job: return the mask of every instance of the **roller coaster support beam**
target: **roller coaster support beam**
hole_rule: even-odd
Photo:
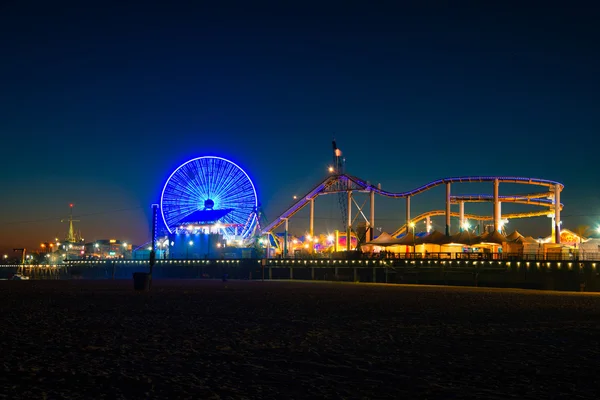
[[[451,202],[451,184],[450,182],[446,182],[446,206],[445,210],[446,228],[446,233],[445,231],[446,236],[450,236],[450,222],[451,212],[450,208]]]
[[[267,239],[266,249],[267,255],[266,253],[266,258],[269,259],[270,257],[271,250],[270,245],[271,245],[270,236],[272,234],[268,233],[267,232],[266,241]]]
[[[284,239],[284,243],[283,256],[285,259],[288,255],[288,232],[289,224],[288,226],[289,221],[288,218],[284,218],[285,222]]]
[[[346,250],[349,251],[351,250],[351,242],[352,220],[352,191],[350,190],[348,191],[347,200],[348,201],[347,208],[347,213],[346,246]]]
[[[411,196],[407,196],[406,199],[406,225],[407,227],[410,226],[410,221],[411,223],[410,216],[410,209],[411,205],[410,200],[411,202]]]
[[[555,213],[554,217],[555,229],[555,243],[560,244],[561,240],[560,235],[561,218],[560,213],[560,193],[561,189],[560,185],[556,184],[554,188],[554,209]]]
[[[309,200],[310,204],[310,212],[309,229],[309,233],[311,237],[314,235],[314,198],[312,198]]]
[[[459,204],[459,214],[460,232],[464,231],[463,230],[464,225],[465,226],[464,207],[464,201],[460,201]]]
[[[374,235],[375,223],[374,219],[375,217],[375,193],[372,189],[370,192],[370,209],[369,232],[368,241],[370,241],[374,239]]]
[[[501,232],[504,225],[504,224],[502,221],[502,203],[499,199],[498,201],[498,221],[500,221],[500,230]]]
[[[431,217],[428,215],[426,218],[426,231],[427,233],[431,232],[432,228],[431,223]]]
[[[496,177],[496,179],[494,179],[493,188],[493,219],[494,231],[499,232],[500,230],[500,221],[499,194],[499,181]]]

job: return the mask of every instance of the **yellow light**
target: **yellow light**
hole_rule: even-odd
[[[112,243],[116,243],[116,239],[110,239],[109,242]]]
[[[415,223],[414,222],[410,222],[409,225],[412,229],[413,228],[415,227]]]
[[[328,235],[327,238],[328,241],[332,242],[334,239],[333,235]]]
[[[42,243],[41,246],[43,248],[45,248],[46,247],[44,243]]]
[[[310,234],[307,234],[306,236],[306,240],[311,240],[311,238],[312,238]]]
[[[328,169],[329,172],[334,172],[334,169],[331,165]]]
[[[296,194],[295,196],[294,194],[293,199],[296,200],[297,198]]]
[[[221,247],[221,243],[217,243],[217,247],[220,248]]]

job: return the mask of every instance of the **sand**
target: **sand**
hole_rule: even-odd
[[[323,398],[327,399],[470,398],[503,399],[596,398],[597,365],[600,358],[600,299],[598,295],[516,290],[329,283],[183,281],[155,281],[150,294],[134,293],[131,281],[0,281],[0,316],[1,347],[0,399],[120,399],[157,398],[192,399]]]

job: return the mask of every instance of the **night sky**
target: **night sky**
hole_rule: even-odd
[[[0,110],[2,199],[0,210],[0,250],[14,246],[39,246],[39,242],[65,236],[69,202],[74,204],[83,236],[89,241],[114,237],[140,244],[149,239],[150,204],[158,201],[163,184],[173,169],[191,157],[216,154],[239,163],[254,180],[267,220],[273,219],[292,203],[292,195],[302,195],[326,175],[331,159],[331,139],[335,137],[347,160],[347,171],[391,191],[402,191],[445,176],[497,174],[540,177],[564,182],[564,228],[600,224],[600,186],[598,182],[600,63],[598,40],[599,10],[588,8],[593,2],[570,2],[560,9],[547,2],[428,2],[422,7],[400,7],[397,2],[291,2],[184,2],[178,3],[45,2],[9,1],[0,4]],[[382,199],[377,202],[377,226],[391,232],[404,221],[404,202]],[[317,200],[317,230],[327,231],[342,227],[336,198]],[[442,188],[413,199],[413,214],[445,207]],[[510,222],[511,226],[535,237],[550,235],[550,221],[546,218]],[[456,193],[492,192],[490,184],[454,187]],[[534,187],[503,185],[500,194],[528,191]],[[491,213],[491,204],[467,206],[467,212]],[[305,230],[308,222],[302,213],[290,229]],[[506,204],[505,212],[528,209]],[[442,230],[443,218],[435,226]]]

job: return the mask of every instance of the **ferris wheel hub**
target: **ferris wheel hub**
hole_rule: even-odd
[[[208,210],[212,210],[214,207],[214,201],[212,199],[208,199],[204,201],[204,208]]]

